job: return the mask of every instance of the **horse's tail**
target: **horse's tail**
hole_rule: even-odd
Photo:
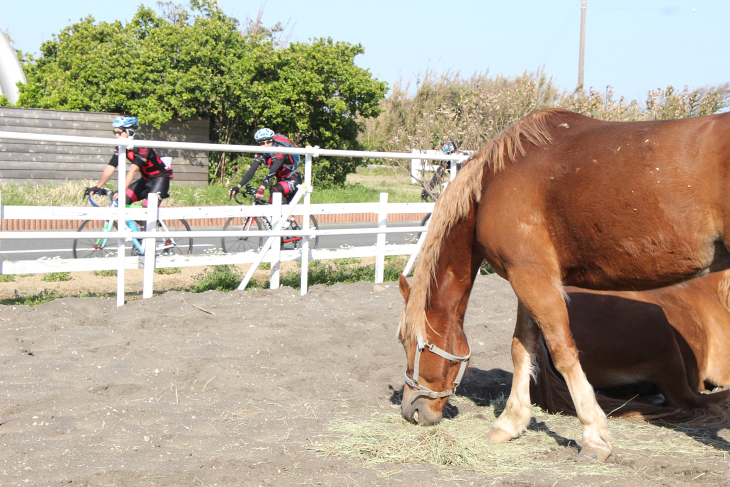
[[[680,423],[686,426],[719,427],[726,427],[730,422],[730,408],[725,407],[714,404],[709,404],[703,408],[680,409],[671,407],[659,406],[633,401],[613,398],[597,393],[596,398],[599,405],[609,417],[637,418],[649,421],[662,421],[670,423]],[[534,380],[530,384],[530,395],[532,402],[547,412],[576,415],[575,407],[568,388],[562,377],[553,367],[544,339],[540,338],[536,358],[538,366]]]

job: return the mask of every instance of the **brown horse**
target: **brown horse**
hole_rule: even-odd
[[[401,411],[406,418],[426,425],[439,421],[450,391],[459,380],[470,352],[463,329],[463,319],[474,278],[483,259],[501,276],[509,281],[518,299],[518,313],[529,313],[532,320],[519,320],[512,343],[514,370],[512,389],[505,409],[487,435],[495,442],[519,437],[530,422],[529,371],[542,332],[557,370],[564,376],[583,427],[581,455],[602,461],[612,453],[606,418],[579,363],[577,350],[571,335],[563,285],[600,290],[630,290],[659,288],[730,266],[730,113],[680,120],[637,122],[605,122],[562,110],[552,109],[533,113],[507,129],[466,162],[458,176],[438,199],[411,286],[402,278],[400,289],[406,301],[398,332],[407,354],[406,382]]]
[[[701,423],[730,424],[729,410],[708,411],[708,404],[730,404],[730,390],[709,394],[695,393],[730,384],[730,270],[707,275],[678,285],[647,291],[611,292],[566,288],[571,332],[580,354],[580,363],[591,385],[606,392],[598,395],[598,401],[603,410],[617,416],[632,416],[676,422],[697,421]],[[551,365],[549,353],[541,339],[538,349],[536,376],[530,387],[531,401],[549,412],[575,413],[568,389],[560,376]],[[646,402],[633,400],[636,395],[662,393],[665,403],[659,406]]]

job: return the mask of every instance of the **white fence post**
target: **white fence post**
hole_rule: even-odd
[[[117,169],[118,175],[118,188],[117,197],[118,219],[118,231],[122,232],[126,230],[126,220],[125,216],[126,204],[126,189],[125,185],[126,177],[126,148],[118,145],[118,165]],[[124,238],[119,238],[118,243],[117,292],[117,306],[123,306],[125,301],[125,242]]]
[[[270,236],[264,245],[260,250],[256,258],[241,282],[237,289],[240,290],[244,290],[252,278],[254,273],[263,260],[266,254],[271,247],[275,238],[279,238],[281,237]],[[299,203],[305,190],[300,186],[291,203],[289,206],[289,212],[287,213],[285,218],[289,217],[293,211],[294,207]],[[283,219],[271,230],[278,231],[282,229]]]
[[[411,180],[411,184],[418,184],[418,179],[413,175],[419,170],[418,167],[420,165],[422,165],[422,160],[418,159],[411,159],[410,170]],[[419,154],[422,152],[416,149],[412,149],[411,152],[413,154]]]
[[[404,276],[408,276],[415,261],[422,247],[425,238],[427,234],[427,229],[433,216],[426,221],[424,232],[421,233],[417,242],[416,248],[411,255],[403,271]]]
[[[411,184],[417,184],[423,178],[426,171],[436,171],[440,165],[436,164],[427,164],[426,159],[411,159],[410,169],[411,177]],[[425,153],[426,155],[431,156],[435,155],[438,151],[432,150],[421,151],[416,149],[412,149],[411,153],[421,155]],[[452,161],[452,169],[454,167]]]
[[[272,257],[270,261],[270,289],[278,289],[280,284],[280,267],[282,242],[283,238],[279,237],[276,237],[272,244],[270,253]],[[274,214],[272,216],[272,228],[276,228],[281,226],[279,224],[283,217],[282,210],[282,194],[278,192],[272,192]]]
[[[375,274],[374,283],[382,283],[384,278],[384,269],[385,247],[386,237],[385,233],[377,233],[377,243],[375,269]],[[380,193],[379,207],[378,224],[378,229],[385,229],[387,222],[387,211],[388,193]]]
[[[156,251],[156,241],[154,236],[144,239],[144,246],[145,252],[143,260],[144,264],[143,279],[143,299],[152,297],[153,293],[153,284],[155,265]],[[157,228],[158,212],[158,193],[150,193],[147,198],[148,202],[146,223],[145,230],[149,232],[156,232]]]
[[[312,163],[313,158],[311,154],[305,154],[305,169],[304,184],[306,191],[304,198],[304,211],[302,217],[302,227],[304,231],[309,231],[309,226],[310,206],[312,187],[311,183]],[[301,268],[300,295],[304,296],[307,292],[308,286],[308,272],[309,250],[309,237],[305,236],[302,241],[301,250]],[[312,146],[307,146],[308,150]]]

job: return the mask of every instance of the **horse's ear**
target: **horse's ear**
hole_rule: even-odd
[[[730,270],[724,271],[721,279],[718,285],[718,297],[720,301],[725,307],[730,312]]]
[[[404,299],[407,301],[409,297],[410,292],[410,288],[405,276],[401,273],[399,271],[399,290]]]

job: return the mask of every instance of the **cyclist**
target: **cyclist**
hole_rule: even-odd
[[[427,201],[429,199],[435,201],[438,195],[434,191],[445,174],[449,169],[452,161],[444,160],[445,161],[440,161],[439,166],[436,170],[431,180],[422,191],[421,197],[423,201]],[[441,144],[441,150],[447,155],[457,152],[458,147],[453,138],[451,138]],[[459,171],[461,167],[461,164],[457,164],[456,170]]]
[[[271,202],[273,193],[280,192],[286,203],[290,203],[296,192],[297,186],[302,183],[301,177],[298,166],[298,156],[273,152],[275,147],[294,147],[293,143],[285,136],[278,134],[268,128],[261,128],[254,135],[255,142],[263,147],[270,148],[271,152],[262,154],[255,157],[249,169],[243,176],[239,184],[229,189],[229,195],[232,196],[240,191],[241,187],[250,181],[259,166],[264,162],[269,168],[269,172],[262,184],[258,189],[255,195],[256,199],[263,199],[265,191],[275,176],[277,181],[270,189],[270,195],[269,202]]]
[[[147,205],[147,194],[152,193],[158,193],[161,199],[167,198],[171,179],[173,178],[173,171],[161,159],[154,149],[137,147],[126,151],[126,157],[131,164],[126,177],[126,205],[132,204],[137,201],[143,200],[143,206]],[[128,116],[120,116],[112,122],[113,130],[115,138],[134,138],[135,133],[139,126],[137,118]],[[104,170],[96,186],[91,188],[86,188],[85,194],[96,194],[112,176],[118,165],[118,147]],[[135,182],[131,182],[138,171],[142,177]],[[117,199],[116,193],[113,199]]]

